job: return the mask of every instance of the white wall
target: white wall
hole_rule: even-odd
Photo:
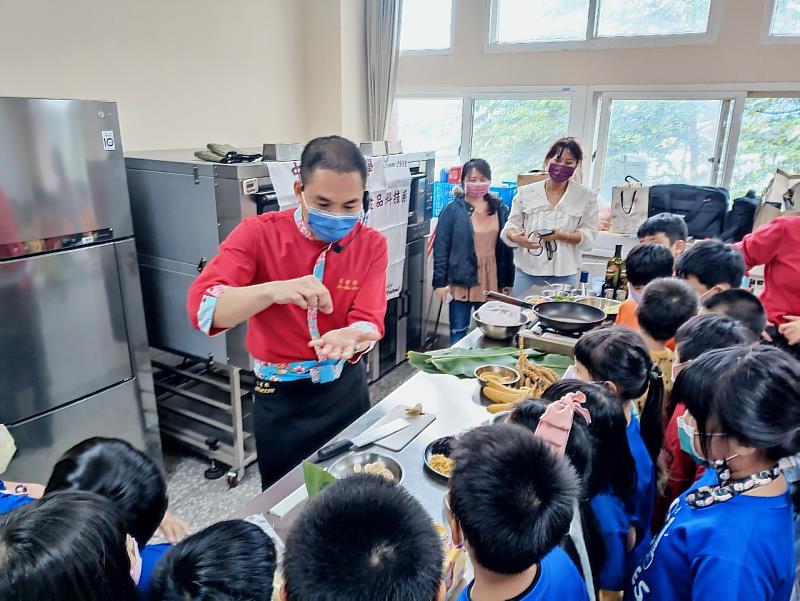
[[[454,53],[450,55],[409,55],[401,57],[398,86],[413,86],[603,85],[696,84],[798,81],[798,65],[800,61],[800,43],[765,44],[761,41],[762,25],[768,0],[724,0],[719,42],[710,46],[538,52],[484,54],[485,0],[458,0],[455,4],[455,24]]]
[[[257,146],[264,142],[305,140],[307,126],[303,102],[306,82],[303,76],[304,38],[301,3],[291,0],[239,0],[232,2],[205,0],[0,0],[0,96],[27,96],[116,100],[119,106],[124,148],[130,150],[199,147],[212,140],[242,146]]]
[[[365,0],[305,0],[304,25],[305,49],[304,76],[306,93],[305,106],[307,117],[307,132],[309,138],[331,134],[341,134],[358,142],[366,139],[366,71]]]

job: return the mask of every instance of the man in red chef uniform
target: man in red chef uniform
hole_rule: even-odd
[[[254,425],[262,487],[267,488],[370,407],[365,366],[357,359],[382,337],[386,302],[387,242],[383,235],[361,223],[368,206],[367,169],[364,157],[351,141],[335,136],[314,139],[305,146],[301,159],[301,181],[294,183],[299,207],[246,219],[221,243],[219,253],[207,266],[188,291],[188,314],[194,327],[212,336],[248,320],[247,346],[258,381],[255,394]]]

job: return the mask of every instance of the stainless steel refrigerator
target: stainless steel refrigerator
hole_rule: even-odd
[[[13,98],[0,98],[0,423],[6,424],[15,439],[18,451],[3,479],[46,482],[54,462],[69,446],[94,435],[122,437],[161,462],[161,451],[137,261],[116,103],[110,102]]]

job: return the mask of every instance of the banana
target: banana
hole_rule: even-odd
[[[516,403],[528,398],[529,392],[525,390],[518,390],[514,389],[504,390],[500,390],[486,386],[483,392],[486,397],[491,401],[498,404]]]
[[[494,404],[487,407],[487,411],[490,413],[495,414],[505,411],[510,411],[514,409],[518,403],[516,402],[512,402],[510,403]]]

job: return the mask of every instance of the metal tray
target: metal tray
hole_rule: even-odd
[[[403,470],[400,463],[396,460],[386,455],[372,452],[364,452],[349,455],[341,459],[332,465],[327,471],[336,478],[340,479],[366,472],[355,472],[355,465],[360,464],[362,467],[367,464],[374,463],[380,463],[391,472],[394,477],[394,482],[398,484],[402,483],[403,477]]]

